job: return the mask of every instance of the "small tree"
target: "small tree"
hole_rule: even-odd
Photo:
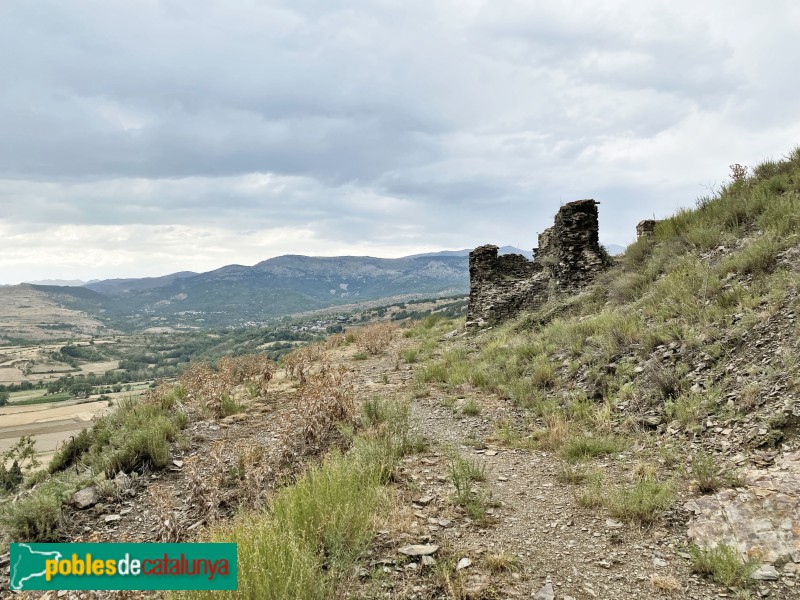
[[[0,406],[5,406],[8,402],[10,397],[10,393],[7,391],[0,391]]]
[[[35,442],[31,436],[22,436],[15,445],[0,456],[0,489],[10,492],[15,491],[19,485],[23,481],[25,472],[32,472],[42,464],[36,457]],[[13,461],[10,469],[6,469],[5,464],[10,461]]]

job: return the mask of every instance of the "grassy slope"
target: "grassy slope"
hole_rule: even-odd
[[[476,353],[456,346],[420,373],[421,381],[438,381],[454,386],[466,383],[498,393],[529,409],[537,416],[557,415],[592,420],[598,425],[609,426],[612,413],[623,403],[629,413],[666,412],[666,417],[689,417],[680,411],[698,400],[687,387],[686,375],[701,358],[720,370],[703,395],[707,411],[716,410],[714,403],[739,384],[724,375],[724,366],[732,361],[733,354],[748,350],[741,343],[743,334],[772,315],[800,307],[800,277],[782,253],[800,245],[800,149],[784,161],[766,163],[756,168],[752,176],[725,186],[717,196],[700,200],[696,209],[684,210],[659,224],[654,237],[641,239],[629,247],[616,266],[602,275],[594,286],[581,296],[553,300],[539,310],[481,335]],[[798,366],[787,351],[782,371],[771,375],[787,380],[793,392],[797,393]],[[656,366],[651,359],[655,350],[668,352],[676,348],[683,359]]]

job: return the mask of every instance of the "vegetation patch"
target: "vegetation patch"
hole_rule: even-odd
[[[643,524],[650,524],[671,507],[674,501],[674,492],[672,482],[660,482],[652,478],[647,477],[638,480],[631,484],[624,484],[613,487],[603,503],[613,517],[628,521],[633,521]]]
[[[567,438],[561,449],[561,455],[567,460],[572,462],[590,459],[599,456],[616,454],[626,449],[629,445],[629,440],[617,436],[609,435],[598,435],[594,436],[584,435],[580,435]]]
[[[369,428],[354,438],[351,450],[345,454],[332,451],[319,465],[308,468],[293,485],[281,489],[275,494],[266,510],[240,513],[233,522],[210,533],[210,541],[230,541],[239,544],[239,585],[237,592],[189,592],[171,594],[176,598],[244,597],[271,599],[295,598],[312,600],[339,597],[354,575],[353,566],[366,551],[383,514],[392,505],[386,485],[399,459],[407,449],[407,405],[373,399],[365,407],[362,419]]]
[[[757,563],[753,561],[743,561],[740,555],[733,547],[724,544],[720,544],[712,548],[702,548],[693,544],[689,549],[690,560],[692,569],[695,573],[706,575],[719,584],[730,587],[748,587],[751,582],[750,577],[757,568]]]

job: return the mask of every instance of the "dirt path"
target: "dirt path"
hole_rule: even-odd
[[[539,600],[581,600],[586,599],[637,600],[645,598],[800,598],[792,580],[758,583],[745,595],[714,584],[691,572],[686,551],[689,542],[686,533],[689,514],[681,507],[686,499],[679,496],[674,508],[649,527],[610,519],[604,508],[587,508],[579,505],[574,496],[581,487],[559,481],[560,459],[551,452],[506,448],[492,442],[495,423],[523,417],[509,403],[483,395],[476,398],[482,408],[478,416],[466,416],[460,411],[465,399],[454,400],[441,390],[432,389],[430,396],[411,400],[412,429],[429,440],[428,452],[407,457],[399,473],[400,507],[379,537],[372,556],[362,572],[365,597],[415,598],[500,598],[533,597]],[[486,482],[474,484],[479,493],[490,493],[487,523],[474,522],[452,501],[456,490],[450,482],[450,464],[454,454],[485,468]],[[393,367],[387,378],[397,395],[411,396],[412,369],[404,365],[399,372]],[[412,544],[432,544],[441,548],[432,555],[436,563],[402,555],[399,548]],[[390,367],[385,360],[366,367],[372,381],[382,378],[381,369]],[[613,472],[615,458],[593,460],[593,465]],[[636,462],[635,449],[619,457],[624,461]]]
[[[717,595],[690,575],[685,563],[672,549],[682,542],[676,532],[661,528],[646,530],[609,519],[602,511],[578,506],[574,498],[575,486],[558,482],[556,476],[560,463],[549,453],[496,447],[475,448],[475,440],[483,440],[491,431],[491,414],[459,418],[453,410],[441,404],[441,397],[415,400],[412,413],[414,426],[433,440],[432,448],[438,455],[436,464],[426,466],[421,492],[445,500],[452,494],[450,485],[442,485],[441,478],[448,475],[446,454],[454,447],[463,457],[483,465],[486,470],[486,484],[496,509],[489,508],[494,523],[483,528],[465,521],[444,530],[437,537],[460,558],[469,558],[473,565],[463,570],[466,588],[477,596],[479,590],[499,592],[502,596],[531,596],[550,582],[557,597],[635,599],[657,595],[651,576],[683,582],[684,594],[691,598],[713,597]],[[503,554],[516,556],[516,571],[507,576],[492,575],[487,556]]]

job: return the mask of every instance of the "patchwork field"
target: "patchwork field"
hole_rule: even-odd
[[[80,431],[89,424],[94,417],[109,412],[109,401],[83,401],[69,400],[52,404],[43,404],[23,406],[8,405],[0,408],[0,453],[4,452],[14,445],[20,437],[29,435],[34,437],[39,455],[43,463],[47,461],[60,443]]]

